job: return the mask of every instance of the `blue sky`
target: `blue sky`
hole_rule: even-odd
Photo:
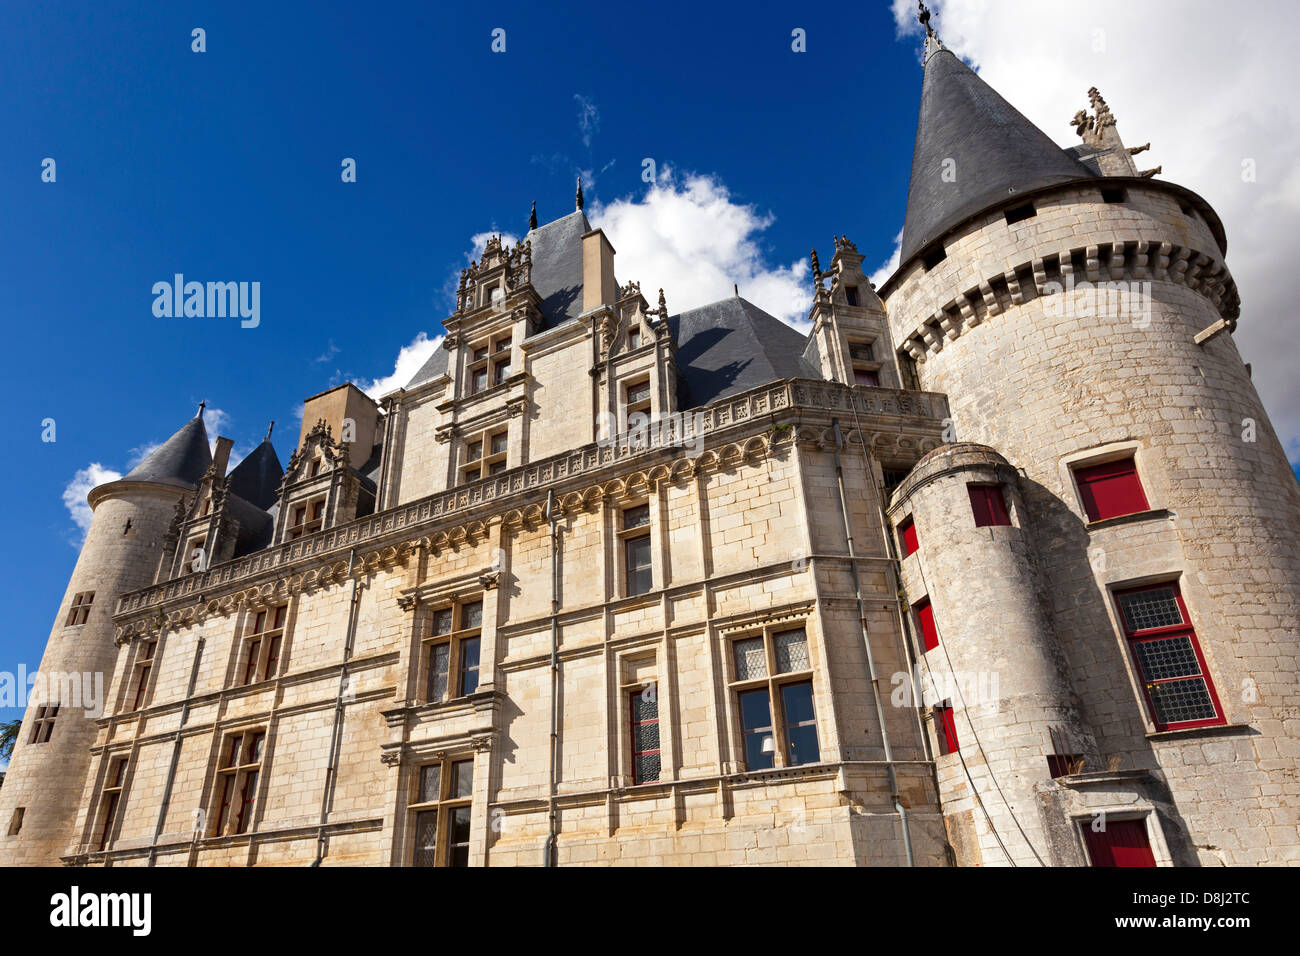
[[[292,451],[301,399],[347,379],[365,382],[392,375],[398,354],[422,333],[436,337],[451,306],[448,282],[467,261],[471,237],[493,231],[523,233],[533,198],[543,222],[571,211],[575,174],[586,172],[588,208],[615,221],[647,199],[642,160],[673,170],[672,188],[705,196],[697,211],[726,213],[725,233],[741,250],[698,276],[618,274],[666,287],[673,312],[728,295],[734,279],[773,293],[807,286],[800,271],[812,244],[829,260],[832,235],[848,233],[873,265],[887,261],[902,222],[920,82],[919,43],[913,35],[900,40],[888,2],[832,8],[793,4],[492,4],[490,14],[447,3],[69,3],[10,0],[0,8],[1,201],[7,228],[0,233],[0,279],[9,373],[2,437],[16,464],[2,474],[10,544],[0,560],[10,597],[0,670],[35,669],[76,556],[77,529],[62,496],[75,475],[93,465],[124,472],[143,449],[168,437],[206,398],[239,453],[256,444],[274,418],[281,459]],[[196,280],[261,282],[261,324],[247,330],[235,319],[155,318],[151,287],[178,272]],[[345,156],[357,161],[357,183],[340,181]],[[795,27],[807,29],[807,53],[790,50]],[[506,53],[491,52],[492,29],[506,29]],[[190,51],[194,27],[206,30],[206,53]],[[41,161],[55,159],[57,182],[41,182]],[[40,441],[45,418],[56,419],[57,442]],[[1060,103],[1061,124],[1080,103]]]
[[[903,213],[920,73],[915,41],[899,42],[888,6],[856,6],[844,28],[802,4],[749,5],[715,14],[701,4],[610,5],[494,4],[490,15],[461,5],[269,3],[6,3],[0,10],[1,201],[9,228],[0,233],[0,275],[9,363],[4,439],[18,466],[3,470],[11,545],[0,559],[11,598],[0,670],[35,669],[76,556],[77,532],[61,496],[72,477],[91,463],[125,472],[137,450],[167,438],[205,400],[225,413],[222,431],[247,448],[275,418],[282,461],[291,453],[300,400],[344,379],[372,379],[391,373],[397,352],[422,331],[435,336],[448,309],[447,279],[465,264],[470,236],[496,229],[522,233],[533,198],[543,222],[571,211],[576,173],[595,172],[588,205],[640,198],[642,159],[710,177],[765,223],[753,236],[760,260],[789,265],[846,231],[875,263],[889,257]],[[261,326],[243,330],[235,319],[155,319],[151,286],[178,273],[200,280],[261,282]],[[357,183],[341,183],[342,158],[357,159]],[[791,52],[791,30],[808,29],[807,53]],[[206,29],[206,53],[191,52],[192,28]],[[506,29],[506,53],[489,50],[495,27]],[[56,160],[56,183],[40,181],[45,156]],[[56,442],[39,440],[45,418],[56,420]]]

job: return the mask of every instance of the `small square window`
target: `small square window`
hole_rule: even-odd
[[[1007,526],[1011,524],[1007,510],[1003,491],[1001,485],[986,485],[968,484],[968,490],[976,527],[995,526]]]
[[[1074,468],[1074,475],[1078,486],[1084,509],[1090,522],[1148,511],[1149,505],[1132,457],[1098,465]]]
[[[855,307],[859,305],[858,290],[856,286],[846,286],[845,289],[846,303],[850,306]]]
[[[1101,192],[1104,202],[1108,204],[1119,204],[1124,203],[1126,198],[1124,189],[1118,187],[1102,187]]]
[[[946,250],[940,245],[926,253],[923,257],[923,264],[926,271],[929,271],[933,269],[946,259]]]
[[[1032,218],[1036,216],[1036,211],[1033,203],[1028,203],[1008,210],[1004,213],[1007,224],[1014,224]]]
[[[629,530],[650,526],[649,504],[624,509],[623,514],[623,530]]]

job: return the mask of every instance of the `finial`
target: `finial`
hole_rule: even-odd
[[[659,291],[658,304],[660,317],[666,321],[668,317],[664,292],[662,288]]]
[[[733,292],[734,296],[738,298],[739,296],[738,288],[738,284],[733,284]]]
[[[529,221],[529,230],[535,230],[538,226],[535,200],[533,199]]]
[[[203,416],[206,405],[206,400],[202,400],[199,404],[198,408],[197,417],[202,418]]]
[[[811,251],[811,261],[813,274],[815,278],[821,277],[822,272],[818,255],[814,247]]]
[[[931,24],[931,13],[922,0],[918,0],[919,15],[918,20],[924,26],[926,33],[924,48],[923,62],[927,62],[934,53],[945,48],[937,33]]]
[[[577,189],[575,198],[576,210],[581,211],[584,207],[584,199],[583,195],[581,178],[580,175],[577,179]]]
[[[274,420],[271,420],[264,441],[270,441],[272,432],[275,422]]]

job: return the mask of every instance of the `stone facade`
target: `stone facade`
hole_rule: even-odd
[[[813,257],[814,297],[806,339],[738,297],[677,315],[615,279],[613,242],[576,211],[508,248],[496,237],[462,276],[444,344],[409,385],[374,402],[350,384],[311,397],[287,470],[268,442],[227,475],[228,438],[211,458],[200,417],[127,478],[91,492],[94,520],[49,641],[42,671],[105,674],[102,714],[65,697],[54,722],[32,706],[0,797],[0,863],[87,865],[1101,865],[1110,820],[1157,866],[1299,862],[1300,491],[1230,336],[1241,311],[1217,217],[1196,195],[1137,172],[1097,91],[1077,122],[1093,171],[1038,179],[948,217],[877,292],[852,241],[838,237],[828,271]],[[1141,488],[1142,506],[1098,518],[1089,475],[1118,462]],[[952,61],[928,78],[924,102],[939,112]],[[930,30],[926,62],[950,55]],[[89,615],[72,608],[93,590]]]

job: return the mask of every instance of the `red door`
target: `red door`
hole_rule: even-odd
[[[1084,831],[1092,867],[1152,867],[1157,866],[1149,843],[1144,820],[1106,820],[1104,832],[1096,832],[1089,825]]]

